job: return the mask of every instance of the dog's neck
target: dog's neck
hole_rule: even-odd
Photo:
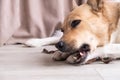
[[[118,24],[120,15],[120,11],[119,7],[120,9],[120,4],[119,3],[115,3],[109,2],[110,3],[106,2],[108,3],[104,2],[103,14],[106,18],[110,24],[109,25],[109,40],[112,40],[111,39],[112,36],[111,36],[114,31],[117,31],[115,30],[119,27]],[[112,42],[114,42],[113,40]],[[106,6],[106,4],[107,4],[107,5]],[[117,5],[116,6],[116,4],[117,4]],[[119,11],[119,12],[118,13],[118,11]],[[112,41],[110,41],[110,42],[111,42]]]

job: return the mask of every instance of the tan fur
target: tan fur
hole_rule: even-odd
[[[98,46],[104,46],[106,44],[110,43],[112,33],[117,29],[119,28],[120,29],[118,25],[118,21],[120,16],[120,3],[111,2],[105,1],[100,0],[99,5],[96,5],[96,4],[98,0],[88,0],[88,3],[84,4],[80,6],[75,7],[73,11],[67,16],[64,22],[62,27],[60,27],[64,30],[64,34],[63,37],[60,39],[63,41],[68,45],[69,45],[70,48],[75,49],[79,49],[79,48],[82,44],[87,43],[90,45],[91,49],[91,51],[95,50]],[[75,20],[77,19],[81,20],[81,22],[76,28],[72,28],[70,25],[73,20]],[[120,39],[120,38],[116,38],[119,39]]]

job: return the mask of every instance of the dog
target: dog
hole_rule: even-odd
[[[85,3],[79,6],[78,7],[77,3],[73,0],[73,9],[68,15],[65,19],[63,24],[61,27],[61,31],[63,32],[57,31],[56,34],[52,37],[51,37],[43,39],[32,39],[28,40],[25,44],[29,46],[39,47],[43,45],[52,44],[54,43],[57,49],[63,52],[65,54],[56,53],[53,57],[54,60],[67,60],[67,62],[74,64],[74,63],[78,63],[78,60],[75,58],[73,57],[76,56],[78,53],[82,60],[79,60],[79,63],[84,62],[88,54],[95,54],[94,52],[97,48],[102,47],[103,47],[108,44],[116,43],[120,43],[120,20],[119,22],[120,16],[120,2],[116,2],[111,0],[89,0]]]

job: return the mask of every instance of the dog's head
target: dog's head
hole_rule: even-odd
[[[109,38],[110,38],[108,33],[109,28],[109,24],[107,19],[103,12],[104,8],[104,2],[101,0],[88,0],[87,3],[83,4],[79,6],[78,7],[76,3],[74,8],[66,18],[64,21],[64,22],[61,28],[63,32],[64,33],[62,38],[61,39],[56,45],[57,48],[62,51],[65,52],[73,53],[78,52],[87,52],[91,51],[90,52],[96,49],[96,47],[101,46],[102,46],[107,43],[109,42]]]

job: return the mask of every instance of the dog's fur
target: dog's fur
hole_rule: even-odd
[[[99,47],[103,46],[107,44],[114,43],[119,43],[120,41],[120,28],[119,24],[120,14],[120,2],[111,2],[107,0],[88,0],[87,3],[85,3],[79,6],[73,1],[74,5],[73,9],[74,8],[66,18],[61,28],[63,32],[63,35],[61,39],[60,38],[59,36],[55,37],[56,40],[52,39],[54,44],[55,41],[55,43],[59,41],[59,39],[65,43],[67,48],[67,51],[72,52],[79,49],[84,43],[89,44],[90,46],[90,53],[94,52],[95,49]],[[31,46],[41,46],[40,40],[38,39],[37,38],[38,42],[36,42],[36,39],[32,39],[28,41],[24,44]],[[75,25],[73,24],[75,21],[76,20],[80,20]],[[45,43],[47,44],[52,42],[46,41],[41,43]],[[54,56],[54,59],[58,59],[56,58],[61,56]],[[69,62],[69,59],[68,60]]]

